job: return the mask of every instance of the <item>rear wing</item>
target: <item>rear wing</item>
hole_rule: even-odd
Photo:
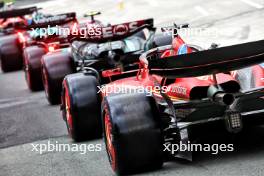
[[[89,32],[88,32],[84,35],[73,36],[72,40],[85,41],[95,43],[102,43],[110,41],[114,41],[121,40],[133,35],[138,32],[144,29],[145,28],[152,29],[154,28],[153,19],[144,19],[146,20],[142,20],[124,23],[110,26],[102,26],[99,24],[91,24],[86,26],[86,30],[91,31]],[[93,30],[96,32],[91,32]]]
[[[71,13],[66,13],[55,15],[54,15],[47,17],[39,19],[32,19],[32,20],[28,22],[28,25],[19,27],[17,28],[24,29],[30,29],[43,28],[52,27],[58,25],[62,25],[72,21],[76,21],[76,13],[74,12],[69,12]]]
[[[33,7],[23,8],[10,10],[2,11],[0,13],[0,19],[4,19],[9,18],[22,16],[29,15],[38,10],[39,9],[35,6],[31,6]]]
[[[196,52],[188,54],[179,55],[162,58],[160,57],[160,53],[165,50],[170,48],[172,46],[159,47],[148,51],[140,56],[140,60],[143,64],[148,66],[151,74],[156,74],[162,76],[171,78],[188,77],[193,77],[227,72],[233,70],[235,70],[254,65],[264,62],[264,39],[259,41],[251,42],[247,43],[224,47]]]

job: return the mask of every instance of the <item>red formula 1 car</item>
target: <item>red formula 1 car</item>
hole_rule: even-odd
[[[1,68],[3,72],[6,72],[14,70],[21,69],[23,64],[22,53],[22,49],[18,41],[18,34],[16,34],[20,31],[24,31],[30,24],[28,24],[28,20],[30,20],[33,18],[38,16],[38,13],[35,13],[35,12],[39,11],[37,7],[28,7],[30,8],[13,9],[9,9],[1,11],[0,12],[0,52]],[[32,16],[33,13],[34,14],[34,13],[36,14]]]
[[[170,157],[190,159],[191,155],[190,151],[184,151],[164,150],[165,146],[170,146],[190,143],[195,133],[194,131],[205,126],[212,126],[219,123],[224,128],[231,133],[238,133],[246,126],[263,124],[264,120],[264,81],[263,83],[264,72],[263,65],[255,65],[264,62],[264,40],[231,46],[200,51],[191,46],[184,44],[182,40],[176,37],[173,42],[173,46],[161,47],[150,50],[140,56],[140,68],[135,76],[111,82],[111,83],[104,86],[103,100],[103,129],[108,157],[112,168],[116,173],[123,174],[138,172],[147,169],[151,169],[160,168],[169,155]],[[246,74],[245,69],[253,70]],[[254,65],[253,67],[245,68]]]
[[[1,17],[0,22],[1,36],[7,34],[5,33],[11,31],[9,30],[5,30],[6,28],[10,28],[14,27],[14,26],[22,23],[25,22],[26,17],[27,19],[26,15],[30,14],[32,14],[36,9],[32,7],[29,8],[30,9],[30,12],[27,14],[28,13],[24,13],[29,9],[27,8],[23,9],[16,9],[13,2],[7,3],[6,3],[2,1],[0,3],[0,7]],[[9,13],[12,12],[13,14]]]
[[[41,59],[43,55],[52,53],[56,50],[61,50],[63,53],[69,46],[69,41],[66,35],[62,35],[63,31],[70,32],[75,25],[77,25],[76,13],[72,12],[70,13],[66,13],[55,15],[51,15],[35,22],[35,24],[30,27],[35,29],[29,32],[19,33],[19,37],[23,50],[24,66],[25,76],[29,89],[33,91],[39,90],[43,89],[43,86],[41,70]]]

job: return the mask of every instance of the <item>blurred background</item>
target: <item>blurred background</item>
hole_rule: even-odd
[[[96,17],[104,22],[113,23],[119,23],[130,20],[136,20],[144,18],[154,18],[155,25],[158,27],[170,26],[174,22],[178,24],[183,23],[189,23],[191,28],[196,28],[191,32],[187,33],[183,31],[183,38],[188,42],[199,44],[205,47],[214,42],[222,45],[226,45],[260,39],[264,38],[263,34],[264,24],[264,0],[223,0],[219,1],[215,0],[190,0],[186,1],[166,0],[84,0],[51,0],[47,1],[41,0],[17,0],[16,5],[21,6],[36,5],[43,8],[43,11],[55,13],[54,12],[76,11],[78,16],[82,17],[83,13],[96,10],[102,12],[102,16]]]

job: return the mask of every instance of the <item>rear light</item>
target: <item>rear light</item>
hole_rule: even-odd
[[[55,47],[53,46],[49,46],[48,49],[49,52],[51,52],[55,51]]]
[[[60,45],[60,43],[59,42],[55,42],[53,43],[49,43],[46,45],[47,47],[48,52],[53,52],[58,49],[61,48]]]
[[[242,120],[241,114],[239,112],[227,111],[225,115],[226,126],[229,132],[231,132],[235,133],[241,131],[243,125]]]

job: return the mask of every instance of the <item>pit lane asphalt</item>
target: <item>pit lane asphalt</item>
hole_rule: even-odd
[[[101,175],[113,175],[108,163],[102,139],[88,142],[84,144],[102,144],[102,151],[98,152],[89,152],[84,155],[74,152],[45,152],[43,155],[32,151],[32,147],[31,143],[46,143],[50,140],[51,142],[68,143],[74,143],[68,138],[65,125],[61,117],[58,106],[49,106],[45,98],[44,92],[31,93],[27,88],[25,81],[23,71],[1,74],[0,75],[0,176],[33,175]],[[178,2],[179,1],[167,0],[160,1],[154,0],[126,0],[124,5],[125,9],[119,10],[117,1],[111,0],[100,1],[78,0],[73,1],[67,0],[59,0],[36,3],[41,6],[48,12],[77,11],[79,16],[86,11],[95,10],[100,10],[104,13],[97,19],[113,23],[150,17],[154,17],[157,26],[162,26],[177,22],[177,23],[188,22],[195,27],[205,27],[204,31],[218,29],[217,35],[195,36],[187,36],[183,38],[189,43],[193,43],[207,47],[213,42],[225,45],[262,39],[264,38],[264,10],[245,3],[239,0],[225,0],[221,1],[203,0],[193,0]],[[201,175],[205,176],[214,175],[218,176],[227,175],[264,175],[263,162],[264,164],[264,128],[258,127],[239,135],[234,139],[235,147],[235,152],[221,153],[218,155],[212,155],[208,153],[199,153],[195,154],[194,161],[190,163],[176,161],[166,163],[162,170],[141,174],[142,175]],[[30,4],[28,1],[18,1],[18,5],[31,5],[33,1],[30,0]],[[251,0],[260,4],[264,5],[264,2],[260,0]],[[218,140],[219,136],[215,139],[209,139],[210,144]],[[226,137],[220,135],[223,140]]]

